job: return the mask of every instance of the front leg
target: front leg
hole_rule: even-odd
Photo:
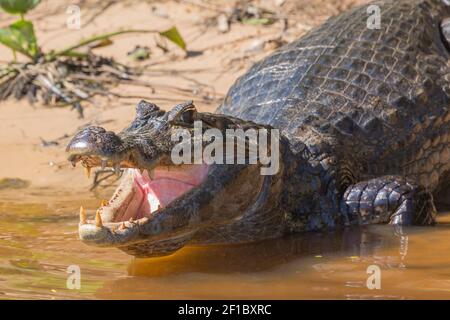
[[[414,184],[405,178],[398,176],[385,176],[373,179],[357,183],[348,187],[345,192],[341,201],[340,210],[346,225],[359,224],[387,223],[397,225],[429,225],[435,223],[436,210],[433,201],[432,195],[422,187]]]

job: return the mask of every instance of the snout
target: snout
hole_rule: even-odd
[[[74,162],[80,159],[80,157],[87,157],[92,156],[104,159],[110,159],[120,154],[123,149],[124,149],[123,142],[120,137],[111,131],[106,131],[104,128],[96,126],[90,126],[78,132],[69,143],[66,148],[66,151],[69,155],[68,160]]]

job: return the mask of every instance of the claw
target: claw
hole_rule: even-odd
[[[116,163],[116,165],[115,163],[113,169],[115,173],[118,178],[120,177],[121,170],[120,167],[120,163]]]

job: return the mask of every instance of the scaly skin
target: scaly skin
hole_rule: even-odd
[[[189,243],[238,243],[278,237],[286,233],[319,230],[355,224],[386,223],[401,225],[415,224],[426,225],[433,224],[435,213],[432,193],[445,194],[450,170],[449,52],[443,25],[440,32],[440,23],[450,15],[450,7],[440,0],[418,1],[374,1],[381,9],[381,29],[367,29],[367,5],[352,10],[333,18],[296,41],[283,47],[255,65],[233,85],[216,114],[200,113],[189,103],[177,106],[167,113],[144,101],[139,105],[136,120],[120,134],[102,132],[99,128],[88,128],[76,135],[68,147],[71,162],[83,160],[90,166],[98,166],[102,157],[109,164],[150,170],[159,164],[172,165],[170,158],[170,134],[175,127],[191,127],[193,120],[201,120],[206,126],[224,130],[228,128],[276,128],[280,130],[281,168],[275,176],[260,176],[258,165],[211,165],[206,181],[150,218],[130,226],[124,234],[113,233],[107,226],[80,225],[80,236],[85,242],[96,245],[115,246],[135,256],[152,256],[170,253]],[[89,147],[81,151],[73,147],[80,141],[88,142]]]
[[[435,191],[446,179],[450,170],[449,131],[450,122],[448,81],[450,74],[448,65],[449,53],[439,31],[439,23],[450,15],[450,9],[441,1],[375,1],[381,10],[381,29],[367,29],[367,5],[352,10],[332,19],[300,39],[282,48],[254,66],[233,85],[218,112],[280,128],[290,142],[292,152],[301,155],[319,173],[311,174],[300,167],[301,174],[293,174],[293,182],[288,183],[288,199],[292,199],[297,208],[292,216],[296,229],[301,229],[310,224],[332,226],[337,223],[362,222],[363,211],[358,208],[360,200],[343,199],[350,203],[350,208],[341,203],[343,194],[350,184],[359,182],[354,193],[361,193],[369,184],[361,181],[379,178],[371,183],[370,199],[376,197],[380,188],[395,179],[381,176],[398,175],[408,178],[430,191]],[[306,177],[317,183],[307,182],[306,186],[325,184],[321,194],[315,187],[298,189]],[[305,199],[313,199],[310,206],[304,206]],[[427,209],[425,221],[433,220]],[[377,204],[386,204],[386,200],[378,199]],[[342,214],[335,215],[340,205]]]

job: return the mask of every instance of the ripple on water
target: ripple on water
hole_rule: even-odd
[[[450,215],[441,214],[437,227],[411,227],[395,230],[389,226],[372,226],[333,232],[304,234],[248,245],[197,247],[187,247],[170,256],[150,259],[135,259],[117,250],[88,247],[77,240],[77,211],[80,201],[69,200],[52,203],[0,203],[0,299],[30,298],[51,299],[94,298],[195,298],[280,298],[299,299],[306,298],[373,299],[450,298]],[[69,290],[66,286],[69,265],[79,265],[81,272],[81,290]],[[381,290],[368,290],[367,285],[367,268],[372,265],[379,266],[381,274]]]

